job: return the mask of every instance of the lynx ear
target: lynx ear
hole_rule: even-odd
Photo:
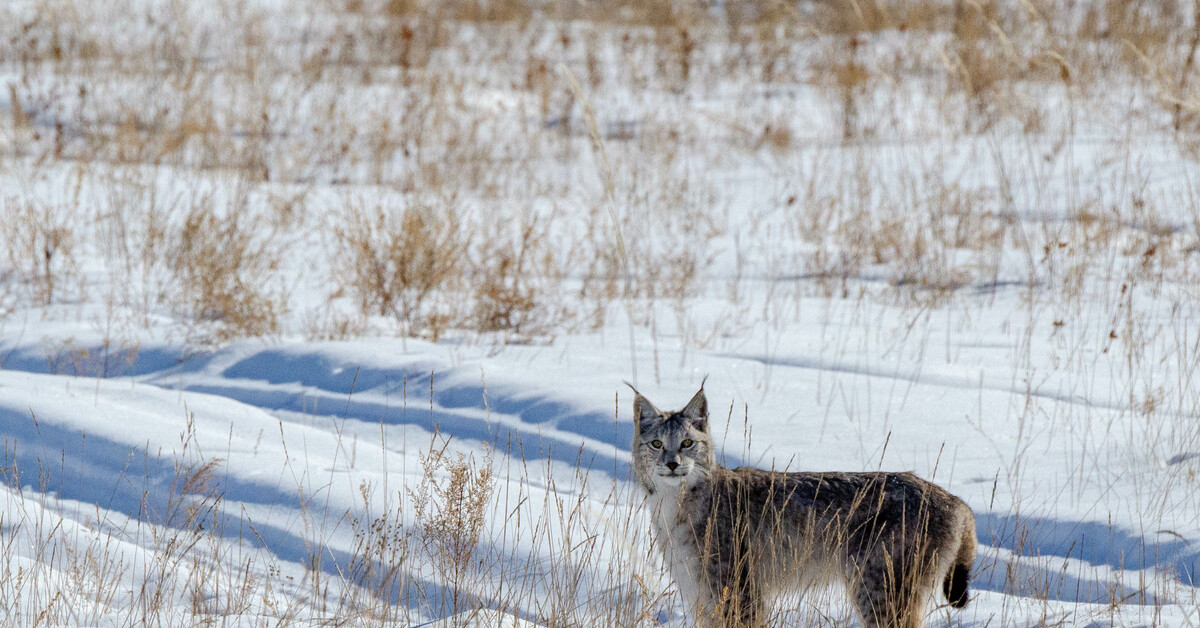
[[[708,417],[708,406],[702,383],[701,387],[680,413],[689,418],[695,428],[701,431],[707,431]]]
[[[635,426],[640,428],[643,421],[656,419],[661,415],[660,411],[631,384],[624,382],[635,392],[633,410]]]

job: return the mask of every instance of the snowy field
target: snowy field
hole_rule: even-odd
[[[947,488],[975,509],[980,544],[970,606],[960,611],[930,600],[930,626],[1200,626],[1200,309],[1200,6],[1193,2],[924,0],[749,2],[466,0],[214,0],[12,0],[0,4],[0,626],[689,626],[629,477],[632,382],[660,407],[680,407],[704,380],[725,465],[798,470],[910,470]],[[772,625],[858,625],[839,590],[774,601]]]

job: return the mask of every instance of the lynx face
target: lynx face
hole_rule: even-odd
[[[665,488],[685,484],[691,485],[707,476],[714,464],[715,457],[711,439],[708,432],[707,402],[701,389],[683,410],[662,412],[639,394],[635,396],[634,406],[636,426],[633,447],[634,468],[637,475],[649,489],[653,485]]]

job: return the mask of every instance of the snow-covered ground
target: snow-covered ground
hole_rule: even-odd
[[[1018,76],[986,108],[958,94],[954,81],[919,73],[957,46],[948,33],[881,28],[854,46],[865,79],[845,90],[829,83],[843,39],[802,31],[783,52],[706,33],[537,18],[519,24],[463,20],[434,38],[332,0],[294,11],[271,2],[215,2],[216,9],[129,0],[104,21],[84,2],[54,30],[38,2],[11,4],[0,81],[9,85],[0,133],[0,441],[0,602],[6,626],[689,625],[650,541],[638,490],[629,480],[630,381],[663,408],[684,403],[704,379],[725,464],[796,470],[911,470],[948,488],[975,509],[980,546],[968,609],[929,605],[931,626],[1200,625],[1200,325],[1200,175],[1195,128],[1173,131],[1168,97],[1112,68],[1081,84]],[[460,219],[466,243],[439,249],[465,261],[460,280],[383,305],[365,292],[354,242],[382,249],[386,218],[418,204]],[[857,622],[836,590],[775,602],[778,625]],[[428,59],[411,69],[395,56],[405,40]],[[167,54],[149,70],[138,54]],[[680,54],[689,36],[706,45]]]

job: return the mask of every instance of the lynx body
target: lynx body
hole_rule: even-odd
[[[968,602],[967,583],[976,548],[974,516],[966,504],[940,487],[908,473],[786,473],[747,468],[727,469],[717,464],[708,426],[707,402],[702,388],[681,411],[661,412],[639,393],[634,396],[633,474],[645,490],[656,542],[673,579],[701,626],[730,628],[765,625],[767,598],[840,580],[868,628],[920,628],[926,601],[939,583],[950,605],[961,608]]]

